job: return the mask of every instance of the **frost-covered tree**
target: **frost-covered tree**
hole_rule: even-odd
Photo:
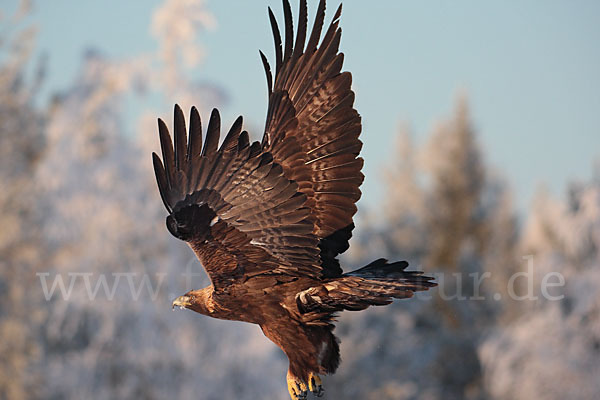
[[[506,272],[502,270],[515,260],[516,226],[506,185],[491,173],[485,164],[469,119],[466,101],[461,97],[451,118],[438,124],[424,146],[416,149],[407,133],[401,133],[397,142],[398,149],[386,175],[387,201],[381,226],[371,226],[369,230],[359,232],[351,254],[355,258],[370,258],[372,250],[394,259],[407,259],[412,266],[435,274],[441,286],[430,294],[426,293],[415,301],[396,303],[391,310],[374,310],[364,315],[343,316],[353,323],[340,325],[344,364],[336,381],[342,389],[332,398],[352,395],[363,398],[392,399],[474,399],[485,398],[477,347],[486,330],[490,328],[503,309],[502,304],[495,303],[490,299]]]
[[[534,274],[531,278],[537,300],[525,302],[527,312],[505,326],[499,326],[479,349],[484,368],[486,385],[493,399],[572,399],[579,400],[596,399],[600,394],[598,375],[600,368],[600,246],[600,180],[597,176],[588,184],[575,184],[571,186],[567,200],[563,202],[556,201],[544,192],[540,192],[528,217],[521,245],[523,254],[530,255]]]
[[[167,233],[149,156],[157,148],[156,115],[169,120],[174,101],[187,109],[194,103],[205,116],[208,108],[225,102],[220,88],[191,79],[191,68],[200,68],[205,54],[198,42],[198,34],[216,25],[203,1],[166,0],[153,16],[152,31],[159,45],[156,52],[115,60],[91,50],[85,54],[79,74],[69,86],[58,92],[46,110],[36,98],[43,73],[31,60],[36,30],[22,26],[29,2],[23,1],[15,16],[2,15],[0,45],[0,183],[0,399],[42,399],[84,398],[105,399],[154,398],[247,399],[287,397],[283,376],[287,359],[253,326],[168,310],[174,296],[207,284],[207,278],[190,249]],[[426,145],[416,146],[405,131],[399,134],[395,156],[386,173],[387,196],[383,214],[362,212],[347,264],[361,264],[385,253],[391,259],[407,259],[413,268],[435,273],[441,288],[420,295],[417,299],[362,313],[344,313],[339,328],[344,362],[336,376],[328,377],[326,398],[403,399],[514,399],[545,398],[594,399],[600,392],[596,377],[600,358],[599,260],[600,236],[600,178],[570,187],[568,199],[562,203],[540,193],[519,239],[508,185],[486,164],[470,121],[466,101],[460,100],[452,117],[436,125]],[[547,280],[556,283],[563,277],[565,284],[532,301],[509,300],[508,280],[527,265],[517,255],[531,255],[535,269],[531,282],[537,289]],[[147,109],[138,115],[124,115],[124,110]],[[529,288],[518,287],[518,296]]]
[[[39,388],[39,377],[32,369],[32,365],[39,356],[41,351],[36,329],[41,317],[35,293],[30,293],[27,289],[35,284],[34,270],[41,260],[43,243],[38,228],[39,222],[35,199],[35,183],[30,179],[44,150],[44,141],[42,136],[43,116],[33,105],[43,70],[38,67],[36,76],[30,77],[24,72],[31,69],[31,55],[35,37],[35,27],[23,27],[23,17],[28,14],[27,3],[23,2],[14,15],[0,15],[0,23],[3,27],[0,37],[0,218],[1,223],[0,234],[0,338],[0,397],[15,400],[33,397]]]

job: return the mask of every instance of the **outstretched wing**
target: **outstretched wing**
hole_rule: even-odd
[[[263,151],[259,143],[249,144],[248,132],[242,131],[242,117],[236,120],[219,148],[220,118],[217,109],[212,112],[203,145],[200,116],[194,107],[191,112],[189,138],[187,138],[184,116],[180,108],[175,106],[173,142],[164,121],[159,120],[159,130],[162,153],[162,162],[158,154],[153,154],[154,169],[161,197],[170,214],[167,220],[168,229],[175,236],[189,243],[201,260],[216,288],[259,274],[275,274],[315,276],[320,275],[318,239],[314,233],[314,218],[306,206],[307,196],[298,191],[298,185],[285,176],[282,168],[268,152]]]
[[[358,157],[362,144],[358,138],[361,131],[360,116],[353,107],[354,94],[351,88],[351,73],[342,71],[343,54],[338,51],[342,31],[338,26],[341,9],[340,5],[319,46],[325,11],[325,0],[320,1],[314,24],[307,44],[307,11],[306,0],[301,0],[297,35],[294,40],[293,25],[289,1],[283,0],[285,27],[285,42],[282,50],[282,39],[275,17],[269,8],[269,14],[275,42],[275,79],[273,80],[270,66],[264,54],[260,52],[267,77],[269,101],[265,130],[262,142],[263,149],[272,153],[276,162],[282,165],[286,177],[298,183],[299,191],[307,195],[307,203],[315,220],[315,235],[328,241],[320,244],[324,257],[323,264],[336,276],[342,272],[334,257],[347,249],[352,227],[352,219],[357,210],[355,203],[362,196],[359,189],[364,177],[361,171],[363,160]]]

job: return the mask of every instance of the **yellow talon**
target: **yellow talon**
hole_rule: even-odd
[[[288,378],[287,383],[288,391],[292,400],[294,400],[297,398],[295,388],[295,382],[291,381]]]
[[[287,381],[288,391],[292,400],[305,400],[307,397],[307,385],[302,381],[292,375],[288,371],[287,377]]]
[[[312,373],[309,373],[308,383],[309,385],[309,389],[311,392],[315,392],[316,388],[316,386],[318,386],[322,384],[321,380],[318,376],[311,372]]]
[[[321,397],[323,393],[322,382],[319,376],[311,372],[309,375],[308,382],[309,390],[313,393],[318,397]]]

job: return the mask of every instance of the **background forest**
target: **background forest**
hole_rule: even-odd
[[[219,86],[193,80],[188,71],[199,66],[204,58],[194,34],[215,22],[202,2],[167,0],[153,15],[152,30],[158,45],[157,52],[110,60],[92,49],[84,55],[77,78],[42,107],[38,98],[44,79],[44,62],[32,56],[36,41],[36,28],[22,22],[28,11],[27,1],[13,14],[2,14],[0,39],[0,399],[286,399],[284,355],[262,335],[258,327],[169,311],[172,298],[208,282],[191,250],[168,234],[164,225],[165,215],[151,170],[150,153],[158,147],[155,123],[157,115],[170,122],[173,102],[187,109],[194,103],[204,116],[227,97]],[[336,375],[325,378],[326,399],[594,399],[600,396],[600,172],[587,181],[572,183],[560,199],[540,190],[530,208],[521,214],[516,211],[509,182],[488,162],[470,118],[468,98],[461,94],[422,144],[415,144],[407,128],[396,132],[396,147],[383,175],[384,195],[379,209],[361,207],[352,246],[344,260],[347,269],[381,257],[408,260],[413,267],[434,273],[441,287],[414,299],[359,313],[343,313],[336,331],[342,342],[342,365]]]

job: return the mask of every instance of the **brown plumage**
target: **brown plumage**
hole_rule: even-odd
[[[358,139],[361,129],[360,117],[354,107],[350,72],[341,72],[343,56],[338,50],[341,32],[338,27],[341,5],[321,40],[326,1],[320,1],[312,30],[308,37],[306,0],[300,0],[298,31],[294,40],[290,4],[284,0],[285,32],[283,44],[277,21],[269,8],[269,15],[275,41],[275,76],[264,54],[260,53],[267,77],[269,101],[263,142],[250,143],[248,133],[242,130],[242,117],[237,119],[220,145],[220,117],[217,110],[212,111],[203,143],[200,117],[196,108],[191,109],[189,135],[182,110],[175,105],[173,140],[165,123],[159,119],[159,132],[163,159],[153,153],[153,161],[160,195],[168,211],[167,228],[176,237],[187,242],[197,255],[211,279],[212,286],[189,292],[172,303],[212,317],[260,324],[265,335],[281,348],[289,359],[288,388],[293,399],[305,398],[308,390],[321,394],[319,375],[333,373],[340,363],[338,341],[332,332],[335,313],[344,310],[361,310],[373,305],[387,305],[395,298],[409,298],[416,292],[436,285],[431,278],[415,271],[407,272],[405,261],[390,263],[382,258],[354,272],[344,274],[336,257],[347,250],[363,176],[361,172],[363,161],[358,157],[362,144]]]

